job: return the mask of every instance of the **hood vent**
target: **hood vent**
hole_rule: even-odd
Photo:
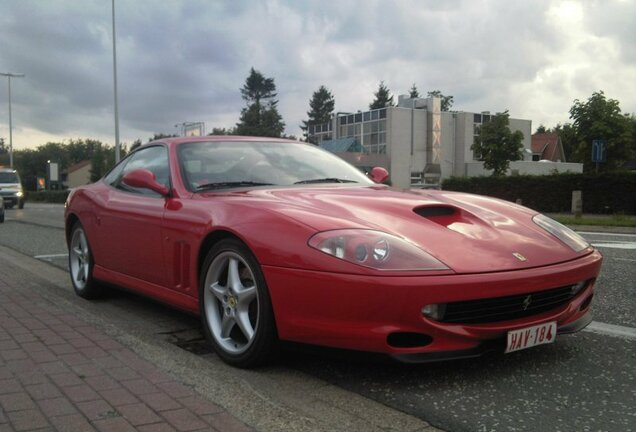
[[[446,206],[425,206],[423,207],[418,207],[413,210],[415,213],[423,217],[429,218],[444,217],[455,215],[457,211],[454,207]]]

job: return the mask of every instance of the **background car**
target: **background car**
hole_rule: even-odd
[[[591,321],[590,307],[603,257],[575,232],[532,210],[492,198],[435,190],[399,190],[380,184],[389,176],[384,168],[374,168],[368,177],[336,156],[309,144],[277,139],[228,136],[168,139],[147,144],[130,154],[98,182],[75,189],[68,197],[65,214],[71,279],[77,295],[94,299],[104,288],[101,282],[118,285],[200,315],[205,335],[222,360],[239,367],[253,367],[272,358],[281,340],[386,354],[407,363],[478,356],[488,351],[511,352],[555,341],[557,334],[579,331]]]
[[[11,208],[17,205],[20,210],[24,207],[25,197],[19,174],[16,170],[8,168],[0,168],[0,194],[4,199],[4,207]]]

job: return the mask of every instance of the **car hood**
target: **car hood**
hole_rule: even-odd
[[[18,183],[0,183],[0,190],[19,190],[21,189],[21,185]]]
[[[306,187],[271,189],[255,189],[239,193],[245,198],[250,197],[258,200],[263,208],[283,214],[320,231],[350,228],[372,229],[394,234],[407,240],[436,257],[457,273],[473,273],[517,270],[554,264],[578,258],[590,251],[577,253],[559,240],[536,225],[531,219],[538,212],[507,202],[482,196],[442,191],[401,190],[379,186],[365,187]]]

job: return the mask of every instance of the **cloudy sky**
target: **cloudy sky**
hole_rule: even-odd
[[[550,127],[568,121],[568,111],[574,99],[586,99],[595,91],[603,89],[608,97],[620,100],[623,112],[636,112],[636,0],[569,1],[527,0],[414,0],[410,1],[342,0],[116,0],[116,27],[121,141],[147,140],[155,132],[176,133],[175,124],[190,121],[204,121],[208,132],[214,127],[234,127],[244,103],[238,93],[252,67],[275,80],[287,133],[299,135],[310,97],[321,84],[327,86],[336,98],[336,111],[366,110],[381,79],[396,97],[404,93],[415,83],[422,94],[435,89],[454,96],[456,110],[497,112],[509,109],[512,117],[531,119],[535,129],[540,123]],[[73,138],[97,138],[114,145],[111,0],[0,0],[0,72],[24,73],[27,77],[12,80],[13,140],[15,150]],[[6,77],[0,81],[0,136],[9,139]]]

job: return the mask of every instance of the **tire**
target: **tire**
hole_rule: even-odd
[[[94,261],[92,255],[90,245],[82,224],[78,221],[74,225],[71,232],[71,238],[69,246],[69,271],[72,283],[76,294],[81,297],[87,299],[94,299],[99,297],[102,293],[102,288],[93,278]]]
[[[25,204],[24,200],[20,200],[18,205],[18,209],[23,209]]]
[[[263,364],[272,359],[279,347],[274,315],[268,290],[261,269],[252,253],[243,243],[235,239],[225,239],[216,244],[208,253],[200,274],[199,303],[200,313],[205,336],[222,360],[231,365],[243,368],[252,368]]]
[[[4,223],[5,217],[4,213],[0,214],[0,223]]]

